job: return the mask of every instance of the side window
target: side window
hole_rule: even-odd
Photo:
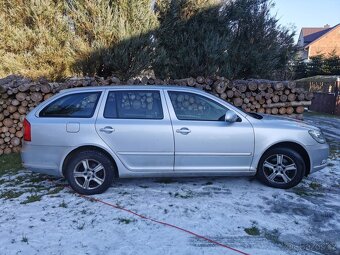
[[[130,90],[128,91],[113,91],[109,93],[105,107],[104,112],[104,117],[107,118],[130,119],[163,119],[163,112],[160,95],[160,91],[142,91],[138,90],[136,91]]]
[[[186,120],[209,121],[224,121],[225,114],[228,109],[216,102],[208,98],[194,93],[174,91],[168,91],[176,115],[179,120]]]
[[[39,117],[57,117],[80,118],[88,118],[92,117],[96,108],[101,92],[83,92],[85,93],[80,93],[67,95],[57,99],[48,105],[40,112]]]

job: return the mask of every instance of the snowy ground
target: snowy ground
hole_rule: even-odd
[[[331,141],[333,159],[328,167],[308,177],[298,186],[290,190],[278,190],[267,187],[252,178],[191,178],[119,180],[104,194],[93,196],[104,201],[129,209],[146,216],[171,223],[250,254],[340,254],[340,160],[339,156],[340,134],[340,120],[319,116],[307,116],[306,120],[321,126],[327,136]],[[159,254],[239,254],[177,230],[142,219],[128,213],[79,196],[66,187],[63,180],[51,179],[47,176],[32,174],[24,170],[15,175],[7,175],[0,177],[0,254]]]

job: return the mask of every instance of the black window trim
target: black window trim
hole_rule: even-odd
[[[40,119],[41,118],[59,118],[78,119],[89,119],[93,118],[95,112],[98,106],[98,103],[101,97],[102,93],[102,91],[87,91],[85,92],[79,92],[67,94],[59,97],[55,99],[51,102],[45,106],[40,110],[38,115]],[[69,116],[65,115],[51,116],[42,116],[42,113],[45,109],[58,100],[63,98],[67,96],[75,95],[79,95],[80,94],[98,94],[95,104],[91,113],[91,115],[87,116]]]
[[[155,89],[150,90],[146,89],[119,89],[115,90],[110,90],[107,92],[106,101],[103,110],[103,117],[104,119],[119,120],[144,120],[157,121],[164,120],[164,112],[163,103],[162,99],[161,90]],[[160,97],[160,104],[162,112],[162,117],[160,118],[124,118],[116,117],[118,118],[106,117],[105,114],[105,110],[107,106],[110,92],[111,93],[115,93],[116,92],[139,92],[146,93],[158,92]]]
[[[170,93],[173,92],[177,92],[188,93],[204,97],[208,99],[225,108],[226,108],[226,111],[230,110],[229,108],[210,98],[205,96],[198,93],[193,92],[191,91],[173,90],[167,90],[168,95],[170,100],[171,106],[175,114],[177,120],[182,121],[189,121],[206,122],[217,122],[219,123],[225,121],[223,120],[207,120],[189,119],[180,119],[177,114],[175,109],[171,100]]]

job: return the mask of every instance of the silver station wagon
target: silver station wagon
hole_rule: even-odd
[[[109,86],[107,87],[88,87],[64,90],[41,104],[28,114],[24,122],[24,139],[22,157],[24,166],[32,171],[59,176],[64,176],[75,191],[84,194],[94,194],[103,192],[109,188],[115,178],[138,177],[212,176],[256,176],[262,182],[274,188],[289,188],[298,184],[303,177],[326,166],[329,148],[321,131],[317,128],[299,121],[253,113],[246,113],[223,100],[201,90],[186,87],[170,86]]]

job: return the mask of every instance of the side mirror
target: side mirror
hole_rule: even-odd
[[[236,122],[238,119],[238,115],[234,112],[230,110],[228,110],[225,115],[225,122],[232,123]]]

